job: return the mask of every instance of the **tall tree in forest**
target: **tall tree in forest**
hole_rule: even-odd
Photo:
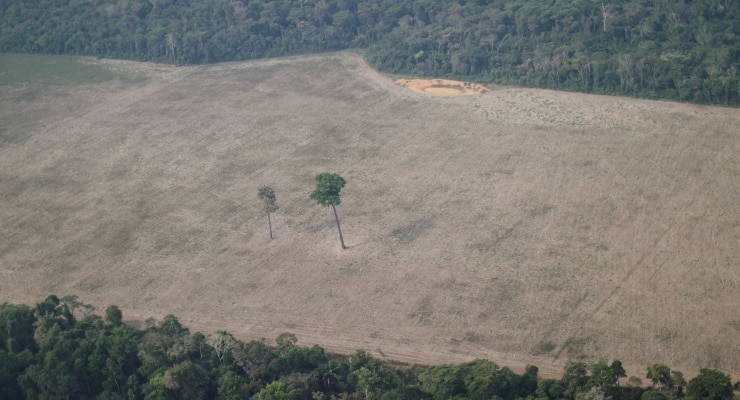
[[[276,203],[276,198],[275,193],[273,189],[267,186],[263,186],[258,189],[258,196],[263,202],[263,210],[267,213],[270,239],[273,239],[273,235],[272,231],[270,214],[274,212],[279,208]]]
[[[670,368],[665,365],[660,363],[656,363],[648,367],[646,377],[652,381],[654,387],[658,386],[659,389],[666,388],[671,388],[673,385],[671,378],[671,372]]]
[[[310,194],[310,198],[314,200],[318,204],[324,206],[331,206],[334,214],[339,234],[340,242],[343,250],[347,248],[344,242],[336,207],[341,201],[339,193],[346,183],[346,182],[340,175],[332,173],[321,173],[315,177],[316,189]]]

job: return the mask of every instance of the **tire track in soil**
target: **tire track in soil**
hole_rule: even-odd
[[[654,254],[653,252],[645,252],[629,271],[625,275],[607,294],[589,315],[588,319],[593,319],[596,315],[611,298],[622,288],[622,284],[627,282],[638,268],[642,266],[647,257]],[[697,194],[703,191],[707,185],[707,183],[705,183],[694,191],[690,197],[691,200],[685,205],[677,215],[684,215],[686,210],[696,202]],[[674,229],[676,225],[673,224],[666,228],[663,232],[653,243],[651,248],[655,248],[666,236],[670,231]],[[653,279],[661,268],[667,262],[667,258],[654,267],[655,270],[651,273],[649,280]],[[680,248],[686,239],[686,235],[684,235],[676,246],[676,248]],[[689,231],[693,230],[697,223],[695,222],[689,229]]]
[[[644,263],[648,256],[654,254],[653,252],[645,252],[626,273],[603,298],[592,311],[587,314],[586,320],[592,320],[611,298],[613,298],[620,289],[623,289],[622,284],[626,283],[631,277]],[[680,210],[682,215],[690,206],[694,204],[698,194],[707,186],[706,182],[692,193],[691,200]],[[675,224],[665,229],[653,242],[651,248],[655,248],[667,235],[675,226]],[[542,337],[546,338],[551,337],[553,333],[559,326],[563,324],[564,319],[560,319],[554,322]],[[668,261],[665,259],[655,267],[655,271],[650,275],[650,279],[653,279],[661,268]],[[576,308],[589,296],[586,294],[577,301],[573,308]],[[565,349],[561,348],[553,355],[553,359],[558,359],[563,350]],[[680,247],[686,239],[685,235],[680,241],[676,247]],[[693,230],[696,223],[689,229]]]
[[[618,282],[589,314],[588,319],[593,319],[595,316],[612,297],[622,288],[622,284],[628,281],[637,269],[642,266],[645,260],[648,256],[654,254],[651,252],[645,252],[637,261],[633,266]],[[665,237],[670,229],[670,227],[662,232],[662,234],[653,241],[651,248],[655,248]]]

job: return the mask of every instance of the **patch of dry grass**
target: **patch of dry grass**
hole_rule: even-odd
[[[731,109],[525,89],[505,89],[475,96],[446,97],[420,96],[373,72],[355,54],[337,54],[196,67],[174,67],[100,60],[131,79],[53,87],[5,84],[0,98],[0,299],[38,301],[49,293],[72,294],[98,307],[119,304],[126,318],[143,320],[172,313],[197,330],[225,329],[243,338],[273,337],[289,329],[304,343],[318,343],[331,350],[382,349],[386,357],[419,362],[455,362],[484,356],[517,369],[534,362],[544,374],[557,375],[566,357],[592,358],[604,355],[624,361],[630,375],[641,376],[646,364],[660,361],[689,375],[707,364],[735,374],[740,370],[740,355],[720,349],[740,348],[737,307],[740,302],[739,190],[740,112]],[[317,172],[338,172],[348,181],[338,210],[349,249],[342,252],[331,212],[308,199]],[[273,215],[275,240],[269,240],[266,219],[255,193],[264,184],[275,189],[280,210]]]

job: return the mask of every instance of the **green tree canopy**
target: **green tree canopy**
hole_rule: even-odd
[[[273,235],[271,223],[270,214],[274,212],[279,208],[276,203],[276,197],[275,193],[273,189],[267,186],[263,186],[258,189],[258,198],[263,201],[263,210],[267,213],[268,219],[269,233],[270,239],[273,239]]]
[[[555,0],[537,3],[524,0],[490,1],[347,0],[161,1],[138,0],[54,1],[50,0],[0,1],[0,52],[68,54],[185,64],[197,64],[359,48],[372,65],[387,73],[434,77],[449,76],[463,80],[596,93],[603,93],[740,106],[740,23],[740,2],[728,0],[657,1],[630,0],[610,1]]]
[[[340,175],[333,173],[321,173],[315,177],[316,187],[314,191],[310,194],[310,198],[320,205],[325,206],[335,206],[341,204],[340,193],[341,189],[345,186],[346,182]]]
[[[298,391],[290,388],[284,383],[280,381],[275,381],[265,385],[267,386],[250,399],[255,400],[291,400],[296,399],[298,395]]]
[[[617,384],[618,377],[611,365],[608,365],[605,359],[601,359],[589,365],[590,374],[589,384],[593,387],[599,387],[605,392],[606,392]],[[619,365],[621,368],[621,363]]]
[[[646,377],[651,380],[654,386],[660,386],[669,388],[673,385],[671,377],[671,372],[670,368],[665,365],[660,363],[656,363],[648,367]]]
[[[276,340],[277,347],[269,347],[264,340],[242,343],[224,331],[206,336],[198,332],[193,334],[172,315],[167,315],[160,324],[150,323],[144,331],[122,324],[106,323],[99,315],[87,315],[82,320],[68,319],[63,304],[56,296],[50,296],[33,309],[24,306],[0,305],[0,338],[9,341],[6,348],[0,348],[0,399],[7,399],[207,399],[313,399],[446,400],[514,400],[518,399],[557,400],[732,400],[733,388],[729,375],[712,369],[704,369],[688,383],[687,396],[682,395],[680,389],[684,381],[680,374],[661,364],[652,364],[648,377],[660,383],[659,389],[614,386],[613,382],[619,371],[603,359],[588,365],[582,362],[568,362],[561,380],[538,378],[537,368],[529,365],[522,376],[483,358],[457,365],[411,366],[383,362],[362,349],[351,355],[328,354],[318,344],[309,348],[298,346],[296,335],[289,333],[281,334]]]
[[[337,212],[335,206],[340,204],[341,201],[340,194],[341,189],[345,186],[346,182],[341,176],[335,173],[321,173],[315,177],[316,189],[310,194],[310,198],[314,200],[318,204],[324,206],[331,206],[335,217],[336,223],[339,233],[340,241],[342,249],[346,249]]]
[[[656,390],[646,390],[641,396],[641,400],[667,400],[665,396],[660,392]]]
[[[733,398],[733,387],[729,376],[721,372],[712,369],[702,368],[699,375],[689,381],[686,390],[688,395],[695,400],[729,400]]]
[[[122,322],[122,312],[116,305],[111,305],[106,308],[105,313],[105,320],[109,323],[113,325],[120,325]]]
[[[263,202],[263,208],[265,212],[269,214],[275,212],[279,208],[276,203],[276,198],[275,191],[271,187],[263,186],[258,189],[258,196]]]

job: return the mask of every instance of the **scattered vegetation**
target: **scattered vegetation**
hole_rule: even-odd
[[[538,354],[546,354],[551,352],[556,349],[556,345],[551,341],[543,341],[538,344],[536,350],[535,348],[535,353]]]
[[[582,337],[570,337],[563,343],[562,348],[567,354],[568,358],[572,358],[581,359],[585,357],[584,347],[588,343],[589,339]]]

